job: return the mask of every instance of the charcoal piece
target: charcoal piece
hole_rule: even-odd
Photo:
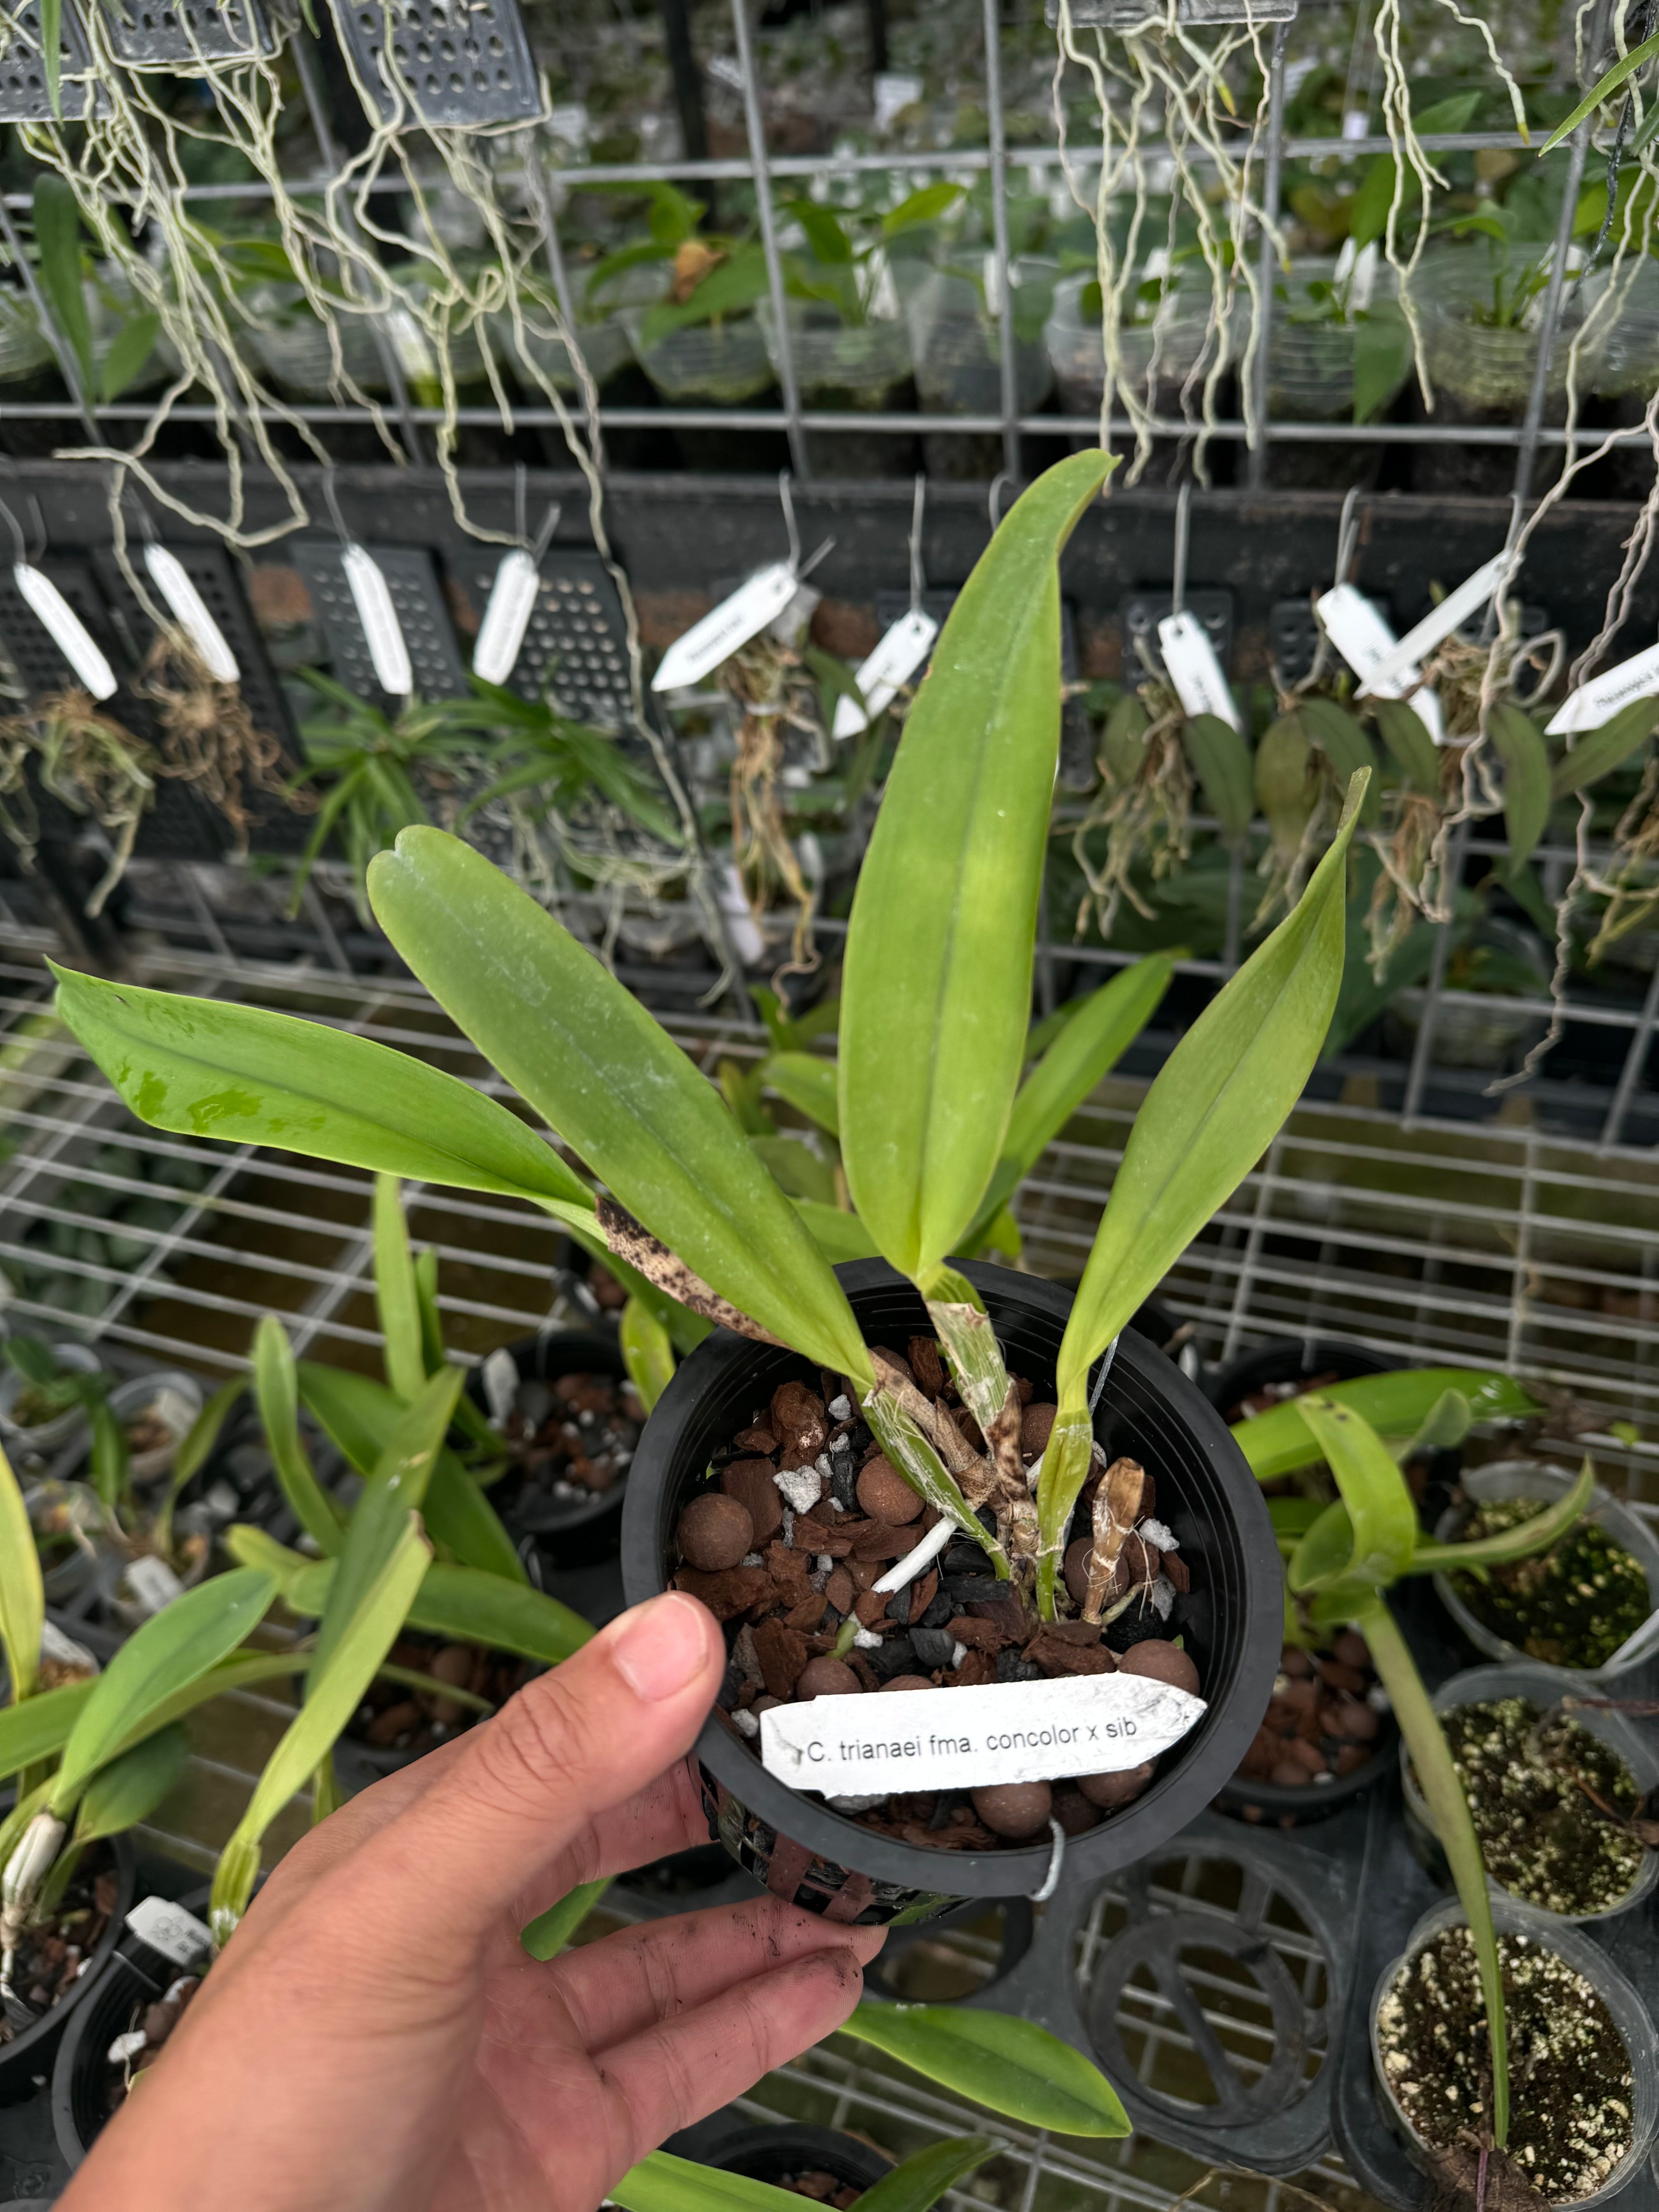
[[[1169,1623],[1160,1619],[1152,1602],[1135,1600],[1117,1620],[1105,1626],[1103,1640],[1112,1652],[1124,1652],[1136,1644],[1152,1638],[1168,1639],[1175,1632]]]
[[[951,1541],[944,1554],[941,1563],[943,1572],[951,1575],[976,1573],[983,1564],[985,1554],[981,1547],[969,1540],[965,1538]]]
[[[747,1678],[745,1669],[738,1657],[732,1655],[729,1660],[717,1698],[718,1705],[728,1712],[733,1709]]]
[[[900,1675],[918,1671],[918,1657],[911,1634],[902,1634],[885,1640],[878,1649],[870,1650],[866,1655],[873,1672],[884,1682]]]
[[[1007,1594],[1009,1585],[990,1575],[955,1577],[941,1588],[948,1588],[953,1601],[953,1611],[961,1612],[970,1603],[994,1601]]]
[[[952,1663],[955,1644],[953,1638],[944,1627],[912,1626],[909,1639],[921,1669],[926,1671],[947,1668]]]
[[[857,1510],[856,1489],[857,1464],[851,1454],[839,1453],[831,1456],[831,1496],[848,1512]]]
[[[941,1628],[952,1618],[956,1609],[945,1590],[941,1587],[930,1603],[921,1617],[921,1626],[929,1629]]]
[[[998,1683],[1023,1682],[1042,1679],[1042,1670],[1033,1662],[1024,1658],[1018,1648],[1011,1645],[1005,1647],[997,1653],[995,1660],[995,1680]]]

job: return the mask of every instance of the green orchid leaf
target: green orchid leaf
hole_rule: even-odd
[[[1419,1533],[1416,1510],[1399,1465],[1377,1432],[1354,1410],[1320,1394],[1307,1394],[1297,1401],[1335,1481],[1352,1528],[1350,1556],[1333,1565],[1326,1518],[1316,1524],[1291,1564],[1288,1579],[1292,1590],[1301,1591],[1319,1580],[1358,1580],[1384,1589],[1409,1570]]]
[[[0,1710],[0,1779],[6,1779],[55,1755],[62,1748],[96,1685],[90,1680],[39,1692]]]
[[[663,1283],[694,1305],[699,1294],[686,1269],[742,1313],[818,1362],[860,1379],[869,1375],[868,1357],[844,1294],[790,1206],[708,1083],[641,1004],[552,916],[463,842],[434,829],[414,829],[370,864],[368,896],[396,949],[465,1034],[603,1180],[616,1206],[635,1218],[649,1238],[619,1223],[630,1261],[648,1270],[654,1237]]]
[[[411,1403],[426,1382],[428,1373],[422,1333],[421,1306],[398,1177],[382,1172],[376,1176],[372,1210],[376,1308],[384,1340],[386,1377],[392,1389],[404,1404]]]
[[[1299,700],[1297,713],[1308,738],[1328,763],[1339,787],[1346,791],[1354,775],[1363,769],[1372,771],[1358,814],[1362,829],[1371,826],[1380,815],[1382,795],[1375,749],[1362,725],[1334,700],[1310,695]]]
[[[1303,1529],[1287,1565],[1286,1579],[1291,1591],[1299,1594],[1321,1586],[1343,1581],[1355,1550],[1352,1523],[1346,1504],[1340,1500],[1316,1510]],[[1314,1501],[1273,1501],[1310,1505]],[[1278,1518],[1274,1520],[1276,1532],[1281,1528]]]
[[[467,1473],[453,1449],[444,1445],[428,1477],[421,1509],[428,1534],[462,1563],[522,1583],[526,1573],[512,1540],[481,1485]],[[356,1371],[302,1361],[298,1367],[298,1389],[304,1403],[354,1468],[366,1478],[373,1474],[405,1410],[402,1401],[385,1385]],[[463,1401],[457,1397],[453,1419],[459,1418]]]
[[[801,1051],[783,1051],[772,1054],[758,1070],[762,1083],[801,1112],[810,1121],[832,1136],[839,1137],[838,1078],[836,1063]]]
[[[1455,1389],[1468,1401],[1474,1423],[1516,1420],[1534,1417],[1544,1410],[1521,1386],[1500,1373],[1468,1368],[1404,1369],[1329,1385],[1322,1395],[1361,1414],[1382,1436],[1392,1438],[1413,1437],[1447,1389]],[[1317,1462],[1321,1451],[1301,1412],[1302,1401],[1295,1398],[1233,1426],[1231,1433],[1259,1481],[1269,1481]]]
[[[1248,833],[1254,811],[1254,771],[1251,753],[1243,738],[1231,724],[1214,714],[1188,716],[1181,727],[1182,746],[1201,793],[1206,810],[1220,821],[1224,843],[1237,846]]]
[[[122,1833],[147,1819],[180,1782],[190,1757],[190,1739],[184,1727],[175,1721],[112,1759],[93,1777],[81,1799],[73,1829],[73,1840],[78,1845]]]
[[[674,1374],[676,1362],[672,1340],[654,1314],[638,1298],[629,1298],[624,1305],[619,1322],[619,1345],[628,1375],[647,1410],[649,1413]]]
[[[142,1121],[189,1136],[259,1145],[440,1184],[529,1198],[562,1216],[574,1210],[592,1230],[592,1194],[550,1146],[507,1109],[459,1079],[364,1037],[270,1011],[115,983],[53,965],[60,1017]]]
[[[319,1651],[308,1678],[307,1699],[270,1754],[244,1814],[217,1861],[210,1903],[210,1922],[216,1945],[224,1945],[245,1911],[257,1880],[261,1839],[276,1815],[311,1779],[359,1705],[368,1686],[404,1626],[431,1557],[416,1512],[404,1507],[394,1539],[387,1547],[377,1528],[374,1579],[353,1588],[349,1617],[334,1616],[334,1633],[325,1659]],[[331,1571],[338,1583],[357,1565],[349,1549]]]
[[[329,1662],[357,1617],[369,1590],[378,1584],[390,1559],[403,1547],[410,1516],[421,1509],[464,1380],[459,1370],[447,1367],[423,1384],[412,1404],[399,1411],[353,1510],[319,1629],[313,1664],[307,1684],[308,1703],[329,1679]]]
[[[1504,767],[1504,806],[1509,868],[1519,868],[1530,858],[1547,825],[1552,801],[1550,760],[1543,738],[1533,718],[1513,702],[1497,702],[1487,717],[1487,738]]]
[[[103,404],[108,405],[118,400],[145,368],[153,353],[161,328],[160,314],[150,312],[132,315],[118,331],[104,359],[98,394]]]
[[[804,1198],[794,1200],[796,1209],[820,1251],[833,1266],[851,1261],[880,1256],[875,1241],[857,1214],[841,1207]]]
[[[125,1753],[159,1728],[167,1726],[219,1696],[258,1688],[273,1680],[305,1674],[311,1663],[311,1652],[301,1648],[283,1651],[238,1650],[153,1706],[137,1726],[117,1747],[118,1753]]]
[[[611,2189],[609,2201],[629,2212],[792,2212],[787,2200],[796,2193],[772,2185],[657,2150],[633,2166]]]
[[[1079,1002],[1016,1094],[1000,1154],[975,1221],[963,1243],[971,1251],[1042,1154],[1146,1026],[1164,996],[1174,972],[1174,955],[1157,952],[1133,964]]]
[[[1318,1500],[1300,1497],[1280,1497],[1267,1500],[1270,1521],[1277,1535],[1282,1539],[1298,1540],[1308,1533],[1322,1515],[1332,1510]]]
[[[1403,772],[1411,788],[1425,797],[1437,798],[1441,789],[1442,755],[1421,718],[1406,701],[1378,697],[1369,701],[1385,746]]]
[[[750,1138],[755,1152],[786,1194],[793,1200],[806,1199],[824,1206],[835,1206],[838,1189],[833,1168],[804,1140],[797,1137],[772,1135]]]
[[[1474,1412],[1467,1397],[1455,1389],[1448,1389],[1431,1408],[1416,1433],[1405,1445],[1395,1449],[1395,1455],[1402,1465],[1420,1454],[1452,1449],[1462,1443],[1474,1423]]]
[[[1630,702],[1597,728],[1575,735],[1570,750],[1556,762],[1551,775],[1550,795],[1553,801],[1587,788],[1622,765],[1648,739],[1659,719],[1659,697],[1644,697]]]
[[[111,1758],[146,1733],[158,1711],[181,1689],[199,1679],[235,1650],[262,1618],[276,1593],[276,1578],[260,1569],[238,1568],[185,1591],[143,1625],[110,1661],[70,1731],[51,1793],[52,1810],[61,1819],[73,1808],[91,1777]]]
[[[1496,1535],[1460,1542],[1419,1542],[1413,1555],[1412,1571],[1417,1573],[1457,1571],[1506,1564],[1548,1550],[1577,1522],[1589,1507],[1595,1486],[1594,1466],[1587,1457],[1571,1491],[1525,1522]]]
[[[578,1886],[541,1915],[526,1925],[520,1932],[520,1944],[529,1956],[542,1961],[558,1956],[608,1890],[611,1878],[606,1875]]]
[[[999,2013],[955,2007],[880,2003],[865,2000],[840,2031],[880,2049],[937,2084],[1010,2118],[1063,2136],[1119,2138],[1130,2133],[1130,2123],[1119,2099],[1099,2069],[1075,2049],[1032,2021]]]
[[[72,186],[60,175],[39,176],[33,191],[33,228],[39,256],[38,277],[58,328],[69,343],[79,374],[82,393],[89,399],[96,396],[90,319],[83,277],[84,237],[79,210]],[[57,78],[61,42],[56,30],[48,33],[43,9],[41,34],[54,114],[59,112]]]
[[[419,1318],[422,1356],[425,1375],[435,1372],[445,1358],[442,1325],[439,1300],[438,1255],[429,1248],[415,1254],[412,1269]],[[462,1408],[468,1402],[464,1399],[460,1403]]]
[[[863,2192],[858,2201],[866,2212],[925,2212],[960,2180],[1007,2146],[987,2135],[947,2137],[926,2145]]]
[[[338,1554],[345,1537],[342,1515],[315,1475],[300,1432],[297,1369],[288,1333],[275,1315],[263,1316],[256,1332],[253,1350],[254,1393],[274,1467],[285,1499],[302,1527],[326,1555]]]
[[[38,1670],[45,1614],[44,1588],[34,1534],[19,1485],[3,1449],[0,1447],[0,1640],[10,1679],[12,1705],[18,1705],[29,1698]]]
[[[1444,1732],[1406,1643],[1385,1604],[1374,1595],[1352,1617],[1367,1646],[1405,1741],[1434,1830],[1442,1844],[1477,1954],[1488,2023],[1493,2081],[1493,2134],[1499,2148],[1505,2142],[1508,2117],[1508,2069],[1504,1999],[1486,1873],[1470,1811]]]
[[[1659,32],[1656,32],[1634,46],[1605,72],[1584,97],[1555,128],[1538,151],[1540,159],[1562,143],[1579,125],[1595,112],[1616,89],[1659,52]]]
[[[906,723],[859,878],[846,940],[840,1027],[840,1121],[847,1177],[857,1211],[890,1262],[915,1279],[929,1278],[974,1219],[1000,1152],[1025,1051],[1035,934],[1061,718],[1058,555],[1114,465],[1098,451],[1075,455],[1044,472],[1009,511],[954,603]]]

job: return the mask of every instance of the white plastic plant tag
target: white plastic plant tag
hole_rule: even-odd
[[[919,609],[912,609],[892,625],[854,672],[865,706],[844,694],[837,700],[832,727],[836,738],[843,738],[857,734],[887,708],[898,690],[924,662],[939,632],[939,623]]]
[[[95,1675],[100,1672],[100,1663],[91,1651],[74,1640],[48,1618],[42,1624],[40,1644],[40,1661],[83,1669],[88,1674]]]
[[[1659,695],[1659,643],[1590,679],[1571,694],[1546,727],[1547,735],[1574,733],[1599,726],[1620,709],[1638,698]]]
[[[208,1928],[178,1903],[153,1895],[137,1903],[127,1915],[126,1926],[140,1940],[178,1966],[187,1967],[206,1957],[212,1950],[212,1937]]]
[[[1504,580],[1510,558],[1502,552],[1481,566],[1420,620],[1364,678],[1358,687],[1358,696],[1399,696],[1389,687],[1413,677],[1418,664],[1472,615],[1485,607]]]
[[[163,1385],[156,1393],[148,1409],[154,1420],[162,1427],[175,1442],[182,1440],[193,1425],[197,1409],[185,1395],[172,1385]]]
[[[1165,669],[1187,715],[1210,714],[1223,720],[1236,730],[1243,729],[1238,709],[1208,635],[1192,612],[1184,611],[1160,620],[1158,636]]]
[[[520,654],[537,598],[540,580],[537,564],[529,551],[515,548],[506,554],[497,569],[478,634],[473,658],[473,672],[485,682],[499,685],[507,682]]]
[[[483,1360],[480,1373],[492,1426],[502,1429],[516,1406],[520,1381],[518,1368],[511,1354],[505,1347],[499,1347]]]
[[[195,585],[177,557],[164,546],[152,543],[145,548],[145,563],[150,576],[179,624],[190,638],[204,666],[216,681],[228,684],[240,682],[240,666],[231,648]]]
[[[761,1717],[761,1753],[765,1768],[793,1785],[832,1796],[1000,1784],[1128,1769],[1156,1757],[1186,1735],[1207,1709],[1203,1699],[1144,1676],[1115,1674],[957,1689],[889,1692],[878,1698],[828,1698],[772,1707]]]
[[[413,673],[408,649],[385,574],[364,547],[349,543],[341,550],[343,569],[363,630],[379,684],[386,693],[396,697],[407,697],[413,690]]]
[[[799,583],[792,564],[781,561],[760,571],[671,644],[653,678],[652,688],[655,693],[681,690],[696,683],[772,623],[795,596]]]
[[[921,76],[887,70],[875,75],[873,85],[875,128],[885,131],[906,107],[920,102],[925,95],[925,83]]]
[[[1328,635],[1353,672],[1378,696],[1397,698],[1407,696],[1437,745],[1444,742],[1443,723],[1435,693],[1420,682],[1420,671],[1413,665],[1386,683],[1376,678],[1376,672],[1395,653],[1398,641],[1376,607],[1353,586],[1346,583],[1336,586],[1316,602],[1316,612]]]
[[[739,872],[734,864],[728,862],[715,875],[714,884],[717,906],[726,923],[732,950],[745,966],[757,965],[766,957],[765,936],[755,920]]]
[[[144,1555],[131,1560],[125,1571],[125,1583],[147,1616],[157,1614],[183,1593],[183,1584],[175,1572],[166,1562],[152,1555]]]
[[[116,679],[106,658],[52,580],[28,562],[16,562],[12,572],[18,590],[52,637],[85,690],[100,702],[112,696],[117,689]]]

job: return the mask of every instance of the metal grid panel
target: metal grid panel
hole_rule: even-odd
[[[274,52],[274,40],[259,0],[138,0],[130,12],[111,11],[106,27],[114,52],[133,68],[188,71],[194,62],[245,61]]]

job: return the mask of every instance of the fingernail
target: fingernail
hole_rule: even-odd
[[[659,1701],[682,1690],[704,1669],[709,1651],[708,1616],[698,1601],[681,1592],[669,1592],[651,1600],[624,1615],[611,1650],[613,1662],[636,1694],[647,1701]]]

